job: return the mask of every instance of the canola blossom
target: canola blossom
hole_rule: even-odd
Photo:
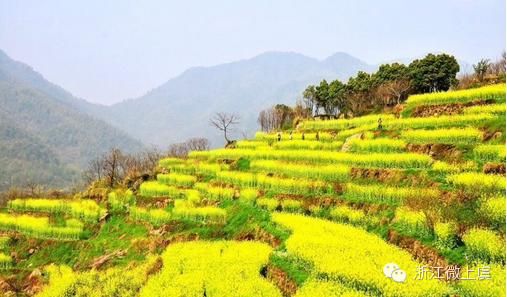
[[[506,160],[506,145],[504,144],[502,145],[481,145],[477,146],[473,149],[474,157],[475,155],[478,160],[485,162],[505,162]]]
[[[440,248],[449,249],[454,248],[457,243],[456,226],[455,222],[437,222],[434,226],[434,231],[436,239],[436,243]]]
[[[158,174],[157,177],[157,181],[162,184],[165,184],[179,186],[193,186],[193,185],[197,180],[196,176],[185,174],[174,173],[170,173],[168,174]]]
[[[332,129],[344,130],[349,128],[354,127],[362,126],[370,124],[376,124],[379,117],[384,121],[394,119],[394,115],[384,114],[380,115],[372,115],[359,117],[348,119],[341,119],[321,121],[305,121],[300,124],[298,128],[307,130]]]
[[[45,272],[49,275],[49,284],[45,286],[41,292],[35,295],[37,297],[65,297],[69,296],[84,297],[111,297],[115,296],[130,297],[138,296],[139,291],[146,282],[149,276],[150,271],[156,267],[158,257],[150,255],[148,255],[147,259],[139,265],[126,269],[123,267],[110,268],[104,271],[93,270],[85,272],[73,272],[71,268],[64,265],[59,266],[52,264],[44,268]]]
[[[502,175],[487,174],[475,172],[466,172],[464,173],[454,174],[446,176],[446,181],[454,186],[459,187],[473,191],[488,192],[495,192],[500,191],[505,192],[506,182],[506,177]]]
[[[352,183],[347,183],[344,190],[345,196],[348,200],[370,202],[381,204],[385,203],[394,205],[402,203],[406,197],[416,197],[424,199],[431,197],[437,197],[440,195],[438,191],[433,189],[424,189],[408,187],[390,187],[383,185],[360,185]]]
[[[339,164],[351,166],[389,168],[428,168],[431,164],[431,160],[430,156],[412,153],[402,153],[382,154],[378,153],[366,154],[358,154],[339,152],[300,150],[283,151],[273,150],[260,151],[245,149],[218,149],[211,151],[196,151],[189,153],[189,157],[194,158],[209,158],[213,159],[220,158],[227,158],[232,159],[244,157],[253,160],[282,160],[297,162],[306,162],[314,164],[328,163],[329,164]]]
[[[129,212],[129,216],[137,220],[141,220],[146,221],[156,226],[169,222],[171,218],[171,213],[161,209],[154,209],[148,210],[144,208],[138,207],[130,207]]]
[[[108,193],[108,200],[107,200],[110,208],[114,210],[123,210],[127,204],[131,205],[136,203],[135,202],[136,198],[132,191],[128,190],[117,189]]]
[[[459,284],[458,289],[459,292],[462,297],[489,297],[496,296],[501,297],[505,296],[506,290],[506,266],[494,263],[489,263],[491,264],[483,265],[471,266],[469,270],[470,272],[468,276],[465,269],[462,268],[460,277],[462,280]],[[485,266],[489,267],[488,271],[491,279],[469,280],[463,280],[463,279],[468,277],[477,278],[479,277],[479,269]]]
[[[355,289],[348,287],[337,281],[329,280],[323,280],[315,278],[311,278],[304,283],[299,289],[293,297],[371,297],[371,295],[365,292]]]
[[[5,269],[9,269],[12,265],[13,261],[12,257],[4,254],[5,253],[0,252],[0,270]]]
[[[66,221],[66,227],[57,227],[50,225],[48,217],[35,217],[27,215],[19,215],[19,216],[8,214],[0,214],[0,230],[5,230],[16,231],[28,236],[45,239],[70,240],[79,240],[82,233],[83,224],[76,219],[70,219]]]
[[[463,127],[479,125],[485,121],[490,120],[495,118],[495,116],[491,114],[473,114],[471,115],[453,115],[451,116],[443,115],[436,117],[432,116],[432,117],[403,118],[397,119],[387,122],[383,126],[388,130],[414,129],[427,128],[442,128],[459,127]]]
[[[365,217],[364,213],[360,210],[358,210],[352,209],[346,206],[338,206],[336,207],[331,209],[330,214],[331,217],[335,220],[339,222],[348,223],[355,225],[361,224],[365,221]]]
[[[482,263],[496,262],[503,263],[505,266],[506,248],[505,239],[499,237],[493,231],[475,228],[468,231],[461,237],[467,248],[466,254],[470,261]]]
[[[90,199],[86,199],[77,201],[72,201],[61,199],[46,199],[38,198],[36,199],[16,199],[8,201],[8,207],[14,210],[21,211],[35,211],[60,212],[65,212],[76,218],[82,219],[88,221],[98,220],[106,211],[106,209],[99,207],[96,202]]]
[[[363,140],[359,138],[354,138],[347,141],[349,147],[348,151],[356,153],[399,153],[404,151],[406,144],[403,140],[395,139],[380,138],[374,139],[369,139]]]
[[[280,173],[290,177],[297,177],[321,179],[334,182],[349,180],[350,167],[343,165],[329,165],[317,166],[295,163],[289,163],[272,160],[253,160],[250,164],[251,168],[258,171],[264,171],[272,173]]]
[[[202,194],[206,197],[206,199],[215,201],[226,200],[230,200],[233,198],[234,194],[234,188],[219,187],[215,187],[211,186],[207,183],[196,183],[195,182],[194,187],[196,189]]]
[[[506,215],[505,211],[507,207],[506,202],[506,198],[500,195],[495,195],[495,196],[484,198],[482,203],[480,207],[480,212],[489,219],[492,224],[498,226],[506,226]]]
[[[446,296],[451,290],[442,282],[437,280],[427,281],[414,280],[412,275],[408,275],[404,284],[399,284],[385,277],[382,272],[383,266],[391,260],[396,262],[400,267],[406,267],[406,272],[420,264],[413,260],[409,253],[393,245],[387,243],[377,236],[358,228],[347,225],[304,216],[295,214],[277,213],[271,213],[272,220],[276,223],[291,230],[292,234],[285,242],[287,251],[291,257],[312,263],[315,272],[319,279],[330,280],[340,283],[357,291],[368,292],[374,295],[405,297],[428,296]]]
[[[162,255],[163,266],[160,272],[150,278],[140,291],[140,297],[174,296],[186,297],[205,296],[224,296],[249,297],[253,296],[266,297],[281,297],[282,295],[274,285],[262,277],[259,272],[262,266],[267,264],[271,248],[265,244],[256,242],[217,241],[211,242],[193,241],[195,242],[175,243],[168,246]]]
[[[502,103],[502,104],[479,105],[472,106],[463,108],[462,112],[465,114],[482,114],[486,113],[491,114],[505,114],[506,112],[506,103]]]
[[[469,102],[475,99],[492,99],[499,102],[503,100],[505,102],[506,94],[506,84],[497,84],[474,89],[442,92],[413,95],[410,95],[406,102],[408,106],[423,105],[441,104],[459,102]]]
[[[424,130],[409,130],[401,132],[401,138],[408,142],[417,143],[437,143],[450,144],[457,143],[470,144],[474,144],[480,142],[483,134],[481,131],[475,128],[471,128],[459,129],[454,128],[450,129]]]
[[[427,235],[431,233],[431,231],[427,225],[427,219],[425,214],[421,211],[414,211],[409,208],[405,206],[397,208],[395,212],[396,225],[406,233],[410,235]]]

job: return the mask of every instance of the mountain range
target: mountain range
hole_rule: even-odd
[[[250,137],[258,128],[256,121],[258,115],[261,110],[279,103],[294,105],[308,84],[317,84],[323,79],[331,80],[338,79],[345,82],[359,71],[375,72],[380,64],[371,65],[346,53],[339,52],[323,60],[312,58],[294,52],[268,52],[252,58],[211,67],[196,67],[188,70],[139,98],[126,100],[111,106],[107,110],[99,109],[90,110],[93,114],[126,131],[131,135],[147,144],[154,144],[164,148],[172,143],[184,141],[191,137],[205,137],[211,140],[214,147],[223,146],[224,140],[221,133],[208,125],[208,120],[217,112],[234,112],[242,117],[242,126],[240,130]],[[414,59],[398,59],[408,64]],[[238,132],[236,138],[243,137]],[[463,66],[467,62],[460,62]]]
[[[83,100],[75,98],[69,93],[44,79],[41,75],[28,66],[10,59],[4,52],[0,51],[0,189],[32,181],[54,187],[62,187],[69,186],[80,178],[80,173],[91,159],[104,153],[111,147],[117,147],[125,151],[138,151],[143,149],[144,145],[121,130],[89,113],[90,104]],[[102,106],[97,106],[95,110],[100,110]]]
[[[141,97],[120,102],[111,106],[90,103],[82,99],[74,97],[71,93],[48,81],[29,66],[11,59],[0,50],[0,156],[0,183],[6,184],[32,177],[28,173],[30,166],[35,167],[32,172],[39,172],[38,168],[52,166],[54,172],[67,172],[54,180],[67,181],[77,178],[77,174],[91,158],[99,155],[113,145],[127,151],[141,150],[144,145],[153,144],[165,149],[171,143],[181,142],[194,137],[204,137],[210,139],[214,148],[224,145],[222,134],[208,125],[208,120],[217,112],[234,112],[242,117],[240,130],[250,137],[257,128],[256,117],[261,110],[277,103],[293,105],[308,84],[318,84],[322,79],[346,81],[360,70],[368,72],[376,71],[378,65],[371,65],[346,53],[339,52],[323,60],[312,58],[294,52],[268,52],[252,58],[211,67],[195,67],[170,80]],[[10,167],[19,168],[13,160],[30,164],[17,171]],[[240,138],[238,132],[232,138]]]

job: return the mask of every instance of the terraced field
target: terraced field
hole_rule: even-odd
[[[238,141],[231,147],[207,151],[192,151],[187,159],[165,158],[160,160],[156,176],[133,188],[110,189],[105,199],[47,200],[10,200],[5,214],[0,214],[0,229],[4,234],[0,239],[0,265],[3,277],[40,267],[44,273],[32,291],[39,296],[406,296],[505,296],[505,212],[506,206],[505,147],[505,84],[473,90],[413,96],[408,99],[406,109],[400,114],[385,114],[338,120],[301,122],[292,134],[306,133],[306,140],[288,140],[288,131],[282,131],[282,141],[276,141],[276,134],[256,133],[255,139]],[[414,107],[478,101],[487,98],[489,103],[464,107],[461,114],[429,117],[412,117],[410,112]],[[395,263],[400,268],[387,277],[384,271],[387,263]],[[404,283],[397,282],[394,273],[404,274]],[[23,255],[8,257],[12,251],[24,251]],[[376,122],[381,116],[384,128],[377,129]],[[109,216],[99,224],[97,220],[107,212]],[[38,247],[31,255],[25,252],[32,246]],[[312,136],[319,131],[319,141]],[[101,265],[98,260],[108,257]]]

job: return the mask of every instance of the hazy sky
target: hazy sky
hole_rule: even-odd
[[[398,58],[412,57],[430,52],[447,52],[472,64],[482,58],[498,58],[506,43],[506,0],[452,0],[410,1],[404,0],[364,1],[301,1],[256,0],[252,1],[154,1],[100,0],[94,1],[0,0],[0,48],[14,59],[29,64],[48,79],[87,101],[110,104],[129,98],[138,97],[191,67],[215,65],[253,57],[267,51],[291,51],[322,59],[342,50],[371,64]]]

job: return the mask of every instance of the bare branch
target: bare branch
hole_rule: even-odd
[[[217,112],[213,118],[209,119],[209,122],[208,120],[209,125],[218,129],[224,132],[224,137],[227,142],[231,142],[230,141],[227,136],[227,132],[233,132],[237,131],[237,126],[241,123],[239,122],[240,116],[237,115],[233,113]]]

